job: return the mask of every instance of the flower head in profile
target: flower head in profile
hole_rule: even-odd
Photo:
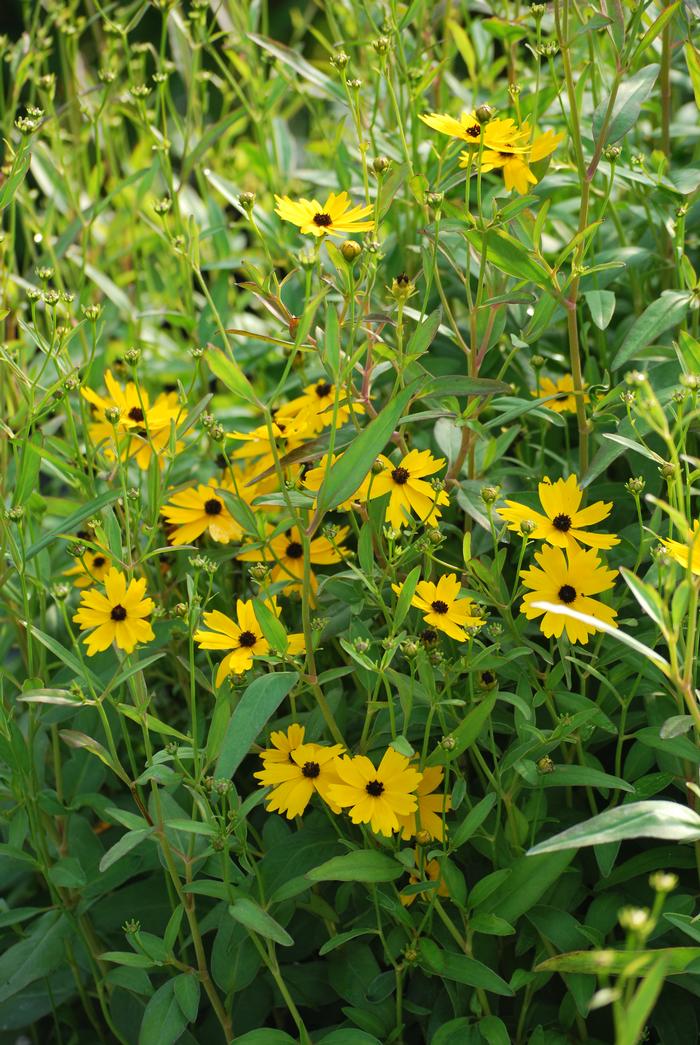
[[[216,677],[216,684],[218,688],[229,674],[242,674],[251,668],[255,656],[269,654],[270,648],[257,619],[252,601],[245,601],[238,599],[236,606],[236,621],[217,610],[204,613],[202,618],[206,629],[200,629],[195,632],[194,639],[202,649],[224,651],[229,651],[219,666]]]
[[[389,502],[386,512],[386,521],[397,530],[409,523],[413,512],[426,525],[434,524],[441,514],[439,507],[450,503],[446,490],[437,490],[424,478],[435,473],[445,465],[444,459],[435,459],[428,450],[420,451],[413,449],[396,465],[381,454],[378,459],[384,469],[373,476],[369,494],[370,499],[389,494]]]
[[[474,611],[471,600],[466,597],[460,598],[461,586],[455,573],[441,576],[437,583],[422,581],[417,584],[411,604],[421,610],[425,623],[432,628],[438,629],[457,641],[466,641],[468,637],[466,628],[479,626],[485,623]],[[403,586],[394,585],[393,590],[399,595]]]
[[[89,550],[82,557],[75,560],[75,565],[64,572],[65,576],[74,578],[73,584],[78,588],[85,588],[97,583],[103,582],[112,565],[111,559],[105,553],[100,550],[95,551]]]
[[[368,823],[374,832],[388,836],[401,829],[398,817],[415,812],[417,805],[416,790],[421,780],[421,773],[410,766],[409,759],[392,748],[388,748],[377,769],[367,756],[344,757],[337,760],[336,767],[340,783],[331,785],[329,792],[330,799],[342,808],[349,807],[350,818],[354,824]]]
[[[576,398],[572,374],[566,374],[559,378],[556,382],[547,377],[541,377],[539,381],[539,390],[531,390],[531,395],[536,398],[553,397],[542,405],[556,413],[576,412]],[[590,396],[584,392],[583,397],[584,404],[589,404]]]
[[[443,841],[444,835],[444,825],[443,814],[451,809],[451,798],[443,793],[436,793],[443,781],[444,771],[442,766],[426,766],[422,772],[422,778],[416,790],[417,811],[404,816],[397,816],[402,829],[401,838],[407,840],[416,836],[417,832],[427,832],[431,840]]]
[[[265,547],[242,552],[236,557],[243,561],[274,561],[275,565],[270,572],[270,581],[287,581],[284,592],[289,593],[299,589],[302,585],[304,573],[304,561],[302,537],[297,527],[293,526],[288,530],[270,539]],[[341,527],[332,543],[326,536],[316,537],[309,542],[309,557],[311,565],[329,565],[341,561],[344,553],[343,543],[349,532],[349,527]],[[311,577],[312,592],[318,589],[318,580],[312,570]]]
[[[438,897],[450,897],[449,890],[442,874],[441,862],[436,858],[425,862],[422,875],[420,873],[420,855],[417,850],[415,854],[416,871],[410,875],[409,884],[414,885],[421,881],[432,882],[437,882],[438,886],[436,891]],[[408,907],[414,902],[417,896],[422,895],[424,899],[432,894],[432,890],[423,894],[415,893],[402,893],[399,898],[403,906]]]
[[[368,231],[374,229],[374,220],[364,220],[373,210],[372,205],[354,206],[347,193],[343,191],[338,194],[331,193],[324,204],[320,204],[316,199],[309,200],[304,198],[294,201],[287,197],[275,196],[275,213],[282,219],[298,226],[302,234],[317,237],[328,235],[343,235]]]
[[[264,762],[264,768],[253,775],[260,781],[260,786],[271,786],[272,790],[266,799],[267,811],[283,814],[290,820],[304,812],[313,795],[317,793],[337,814],[341,809],[331,798],[329,793],[331,786],[339,782],[335,767],[338,757],[344,750],[341,744],[330,746],[309,743],[296,746],[290,753],[287,761]]]
[[[612,589],[618,571],[603,566],[594,549],[585,550],[576,545],[571,546],[566,553],[560,548],[545,544],[535,558],[539,565],[522,571],[520,575],[526,588],[531,589],[523,598],[520,611],[530,620],[542,617],[539,628],[546,637],[560,637],[565,630],[570,642],[586,644],[597,629],[593,626],[573,618],[536,607],[536,603],[547,603],[577,611],[603,623],[615,627],[616,610],[591,597]]]
[[[141,469],[146,470],[154,453],[159,456],[169,449],[172,424],[178,422],[181,412],[176,393],[160,393],[152,404],[147,390],[129,381],[123,389],[109,371],[104,373],[108,396],[102,396],[86,386],[81,389],[81,394],[93,406],[95,419],[89,426],[90,437],[95,445],[104,445],[107,458],[113,459],[119,454],[122,459],[134,458]],[[113,424],[108,417],[108,411],[117,410],[117,420]],[[178,442],[177,450],[185,444]]]
[[[145,597],[146,579],[132,579],[128,584],[125,574],[111,566],[104,579],[105,594],[92,589],[83,591],[78,609],[73,618],[82,631],[93,629],[84,639],[89,657],[107,649],[112,642],[127,653],[131,653],[137,644],[150,641],[155,637],[150,624],[146,619],[154,610],[154,600]]]
[[[176,546],[190,543],[206,532],[215,542],[224,543],[242,538],[242,529],[231,515],[219,491],[222,485],[212,478],[207,484],[199,484],[172,494],[168,503],[163,506],[161,513],[166,521],[172,528],[169,537],[170,543]]]
[[[297,723],[291,723],[286,732],[280,730],[271,732],[270,737],[270,742],[272,746],[262,750],[259,755],[265,767],[269,764],[288,763],[292,762],[292,753],[304,743],[305,733],[305,727]]]
[[[506,507],[498,510],[500,515],[508,524],[508,529],[517,533],[523,520],[530,519],[536,524],[531,536],[558,547],[571,549],[580,544],[607,550],[619,543],[619,538],[613,534],[601,534],[589,532],[586,528],[607,519],[613,503],[598,501],[585,508],[580,508],[582,494],[577,482],[577,476],[573,474],[566,479],[560,479],[553,483],[546,477],[537,487],[544,515],[514,501],[506,500]]]
[[[688,533],[687,542],[683,542],[667,539],[662,541],[669,554],[683,569],[691,571],[695,575],[700,575],[700,520],[695,520],[693,527]]]

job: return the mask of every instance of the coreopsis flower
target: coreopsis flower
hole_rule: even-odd
[[[270,572],[271,581],[288,581],[283,591],[288,594],[298,588],[303,584],[304,564],[302,537],[296,526],[270,539],[264,547],[241,552],[236,557],[242,561],[274,561],[275,565]],[[320,536],[311,540],[309,546],[309,557],[311,565],[330,565],[341,561],[345,550],[342,545],[349,532],[349,527],[341,527],[333,543],[325,536]],[[311,570],[311,588],[314,593],[318,587],[318,580]]]
[[[667,539],[662,541],[670,556],[686,570],[690,570],[695,575],[700,575],[700,520],[695,520],[693,527],[688,533],[687,542],[683,542]]]
[[[75,560],[75,565],[63,573],[65,577],[74,577],[74,585],[78,588],[85,588],[97,583],[102,583],[112,565],[111,559],[101,551],[93,551],[89,550],[80,558]]]
[[[105,384],[109,394],[105,398],[86,386],[81,389],[81,394],[95,409],[96,420],[89,426],[90,437],[95,445],[104,445],[106,457],[113,459],[118,455],[124,460],[134,457],[141,470],[147,470],[153,453],[159,456],[167,450],[170,442],[171,425],[179,421],[181,410],[176,393],[160,393],[152,404],[147,391],[130,381],[123,389],[108,369],[105,374]],[[110,421],[108,413],[116,410],[118,414],[116,422]],[[175,449],[179,449],[185,444],[178,442]]]
[[[455,573],[441,576],[437,583],[422,581],[417,584],[411,604],[421,610],[425,623],[443,632],[457,641],[466,641],[468,636],[464,628],[480,626],[486,623],[474,611],[471,600],[466,597],[460,598],[461,586]],[[393,585],[393,590],[400,595],[403,585]]]
[[[212,479],[206,484],[200,484],[172,494],[168,502],[161,509],[161,513],[171,528],[168,541],[175,546],[191,543],[206,532],[215,542],[228,543],[233,540],[240,540],[243,530],[231,515],[223,498],[218,495],[217,491],[224,487],[230,490],[228,484]]]
[[[220,663],[216,677],[215,683],[218,688],[229,674],[243,674],[251,668],[255,656],[269,654],[270,648],[257,619],[252,601],[245,601],[238,599],[236,605],[236,621],[217,610],[203,613],[203,620],[206,630],[198,629],[194,635],[194,639],[202,649],[224,651],[229,651]]]
[[[438,897],[449,897],[449,891],[442,875],[442,867],[439,859],[433,859],[424,863],[422,881],[438,882],[437,893]],[[421,879],[418,872],[420,857],[417,850],[415,854],[416,862],[416,872],[411,874],[409,880],[410,885],[417,884]],[[410,906],[419,894],[415,893],[409,894],[401,894],[400,897],[401,904],[405,907]],[[427,893],[424,895],[431,895]]]
[[[539,379],[539,390],[530,391],[534,398],[554,397],[542,405],[556,413],[576,412],[576,398],[572,374],[565,374],[555,382],[546,376]],[[584,404],[590,403],[590,397],[584,391],[583,398]]]
[[[443,793],[436,794],[437,789],[442,785],[444,773],[443,767],[439,766],[432,767],[428,766],[422,770],[422,778],[416,790],[417,804],[417,811],[404,816],[399,815],[398,819],[402,829],[401,837],[405,840],[415,837],[418,831],[427,832],[431,840],[436,839],[442,842],[444,835],[443,813],[451,809],[451,798]]]
[[[445,459],[435,459],[429,450],[421,451],[413,449],[396,466],[382,454],[378,459],[384,467],[382,471],[372,477],[369,498],[373,499],[389,493],[390,497],[385,519],[395,530],[407,525],[413,511],[424,525],[432,525],[442,515],[438,505],[449,505],[449,498],[446,490],[437,490],[425,480],[426,476],[432,475],[445,465]]]
[[[566,479],[560,479],[553,483],[546,477],[538,486],[539,498],[545,514],[541,514],[515,501],[507,500],[505,508],[498,509],[499,514],[508,524],[508,529],[518,534],[522,522],[528,518],[536,524],[530,536],[561,548],[571,549],[580,544],[607,550],[620,542],[615,534],[601,534],[589,532],[584,528],[597,524],[608,517],[613,503],[598,501],[581,510],[582,492],[578,486],[577,475],[573,474]]]
[[[107,649],[112,642],[127,653],[131,653],[137,644],[150,641],[155,637],[150,624],[146,619],[154,610],[154,600],[145,597],[146,582],[144,578],[131,580],[128,584],[125,574],[111,566],[104,579],[105,594],[91,589],[82,592],[80,605],[73,618],[82,631],[93,629],[84,639],[89,657]]]
[[[525,195],[529,190],[529,186],[536,184],[538,179],[533,173],[529,165],[543,159],[551,154],[564,138],[563,132],[556,134],[549,130],[537,136],[530,142],[530,130],[527,123],[511,141],[502,143],[493,149],[486,149],[481,153],[480,164],[482,171],[500,170],[503,175],[506,191],[516,190],[520,195]],[[473,161],[473,156],[463,152],[460,162],[461,167],[468,167]]]
[[[470,113],[463,111],[459,120],[446,114],[432,113],[419,116],[426,125],[439,132],[466,142],[474,148],[478,148],[483,137],[484,147],[496,149],[513,141],[519,132],[517,126],[511,118],[496,118],[482,124],[474,112]]]
[[[366,219],[373,209],[372,205],[354,206],[347,193],[343,191],[338,194],[331,193],[323,206],[315,199],[309,200],[304,198],[294,201],[287,197],[275,196],[275,213],[281,218],[299,227],[301,234],[317,237],[328,235],[344,235],[369,231],[374,228],[374,222]]]
[[[586,550],[574,544],[565,552],[559,548],[545,544],[535,557],[539,565],[520,572],[525,588],[531,589],[524,596],[520,611],[530,620],[542,617],[540,627],[543,635],[560,637],[565,630],[570,642],[586,644],[597,628],[573,618],[538,608],[534,604],[543,602],[568,608],[615,627],[616,610],[591,597],[612,589],[618,571],[603,566],[594,549]]]
[[[307,743],[295,747],[289,754],[287,761],[265,761],[263,769],[253,774],[263,786],[272,786],[272,790],[266,799],[266,811],[283,813],[290,820],[304,812],[314,793],[318,793],[330,806],[334,812],[339,813],[341,808],[330,798],[330,786],[339,782],[335,766],[339,755],[343,753],[343,746],[339,744],[329,746]]]
[[[297,418],[306,424],[309,436],[317,434],[325,427],[332,424],[336,392],[335,386],[324,379],[307,386],[302,394],[283,405],[276,411],[275,420],[278,423],[288,418]],[[340,392],[335,425],[339,427],[346,423],[352,413],[364,413],[364,408],[362,404],[349,401],[345,392]]]
[[[260,756],[264,766],[281,763],[288,763],[292,761],[292,755],[294,751],[304,744],[305,732],[305,726],[292,722],[286,731],[273,731],[270,736],[271,747],[261,750]]]
[[[422,777],[421,773],[410,766],[409,758],[388,747],[377,769],[367,756],[344,757],[337,760],[335,769],[341,782],[330,786],[329,791],[330,799],[342,808],[349,807],[350,817],[354,824],[366,823],[377,833],[388,836],[402,828],[397,818],[415,812],[417,805],[416,791]]]
[[[291,416],[272,420],[270,431],[265,423],[248,433],[228,432],[227,436],[238,443],[231,456],[235,460],[250,464],[255,461],[252,478],[275,467],[275,456],[279,459],[302,445],[304,441],[312,436],[307,417],[296,417]],[[254,493],[267,492],[263,487],[259,486]]]
[[[304,473],[302,481],[305,488],[313,492],[318,492],[328,469],[328,455],[326,454],[320,459],[315,467],[309,469]],[[368,475],[363,480],[355,492],[347,499],[338,506],[338,510],[348,511],[358,502],[367,501],[370,485],[370,476]],[[330,464],[331,469],[339,462],[343,455],[332,454]]]

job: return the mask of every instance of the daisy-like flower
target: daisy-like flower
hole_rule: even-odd
[[[557,413],[571,412],[576,413],[576,398],[572,374],[565,374],[555,382],[549,377],[541,377],[539,383],[539,391],[531,390],[531,395],[536,398],[554,397],[542,405]],[[590,397],[584,391],[583,398],[584,404],[590,403]]]
[[[663,544],[673,559],[686,570],[690,569],[694,575],[700,575],[700,520],[695,520],[693,527],[688,533],[687,543],[681,542],[669,539],[662,540]]]
[[[418,806],[417,811],[406,816],[397,816],[402,829],[401,837],[405,840],[415,837],[418,832],[426,832],[430,840],[436,839],[442,841],[444,837],[443,811],[448,812],[451,807],[451,798],[441,793],[435,793],[442,783],[444,774],[443,767],[437,766],[433,767],[427,766],[422,772],[422,778],[417,788],[416,794]]]
[[[560,637],[565,629],[570,642],[586,644],[596,628],[573,618],[538,608],[534,604],[544,602],[572,609],[616,628],[617,611],[590,596],[612,589],[618,571],[603,566],[594,549],[585,550],[575,545],[569,548],[566,555],[562,549],[545,544],[535,558],[539,565],[520,572],[525,588],[531,589],[523,598],[520,611],[530,620],[542,617],[540,627],[543,635]]]
[[[89,657],[107,649],[112,642],[127,653],[131,653],[137,644],[150,641],[155,637],[150,624],[146,619],[154,611],[153,599],[145,598],[146,582],[144,578],[127,582],[125,574],[111,566],[104,579],[105,595],[93,589],[83,591],[78,609],[73,618],[82,631],[93,629],[84,639]]]
[[[498,513],[508,524],[508,530],[519,532],[520,524],[527,519],[532,520],[536,527],[531,536],[535,539],[541,539],[557,547],[571,549],[580,544],[607,550],[619,543],[619,538],[613,534],[600,534],[587,532],[585,528],[596,524],[607,518],[612,508],[612,503],[599,501],[581,510],[582,492],[578,486],[577,475],[573,474],[566,479],[559,479],[553,485],[547,476],[538,486],[539,498],[545,514],[540,513],[509,499],[505,502],[507,507],[498,509]]]
[[[298,418],[306,423],[309,435],[314,435],[332,423],[336,391],[335,386],[324,379],[306,386],[303,394],[291,400],[279,408],[275,415],[276,422],[290,418]],[[362,404],[349,401],[345,393],[340,392],[336,423],[339,428],[349,419],[351,412],[361,414],[365,412]]]
[[[227,436],[238,443],[231,456],[234,460],[243,462],[247,465],[255,463],[250,473],[251,479],[275,467],[275,456],[281,458],[301,446],[305,440],[315,434],[310,430],[307,416],[290,416],[273,420],[271,426],[272,438],[265,423],[248,433],[228,432]],[[253,496],[268,491],[261,485],[256,488]],[[248,496],[247,488],[243,484],[240,491]],[[274,475],[269,489],[275,487],[276,481]],[[245,482],[242,476],[241,483]]]
[[[199,484],[173,494],[167,504],[162,507],[161,512],[167,523],[173,528],[169,535],[169,542],[176,546],[190,543],[206,532],[217,542],[228,543],[232,540],[240,540],[243,531],[231,515],[223,499],[216,491],[229,485],[212,479],[206,484]]]
[[[422,523],[427,525],[434,524],[441,514],[438,506],[450,504],[446,490],[436,491],[431,484],[425,481],[426,476],[432,475],[445,465],[445,459],[435,459],[429,450],[421,451],[413,449],[396,466],[382,454],[378,459],[385,468],[373,476],[369,496],[370,500],[389,493],[390,497],[385,518],[394,529],[400,529],[408,523],[413,511]]]
[[[373,209],[372,205],[354,206],[347,193],[343,191],[338,194],[331,193],[323,206],[315,199],[309,200],[304,198],[294,201],[287,197],[275,196],[275,213],[282,219],[298,226],[302,234],[317,237],[328,235],[343,235],[369,231],[374,228],[374,222],[366,219]]]
[[[216,610],[203,613],[203,620],[206,630],[198,629],[194,635],[194,639],[202,649],[223,651],[229,650],[219,666],[215,683],[217,688],[221,685],[226,677],[231,674],[243,674],[252,667],[254,656],[268,654],[270,648],[255,614],[253,602],[238,599],[236,605],[237,621]]]
[[[433,113],[429,114],[423,114],[419,117],[426,125],[439,132],[466,142],[473,147],[479,147],[482,136],[484,140],[484,146],[493,149],[504,146],[513,141],[518,132],[518,128],[512,119],[495,118],[482,125],[474,113],[463,111],[459,120],[446,114]]]
[[[265,547],[242,552],[236,557],[242,561],[274,561],[275,565],[270,572],[270,580],[274,582],[280,580],[288,582],[283,591],[288,594],[301,586],[303,582],[304,568],[303,549],[300,532],[297,527],[292,527],[284,533],[272,538]],[[311,540],[309,552],[311,565],[329,565],[341,561],[345,550],[342,545],[349,532],[349,527],[341,527],[338,532],[333,544],[328,538],[321,536]],[[311,575],[311,586],[314,593],[318,587],[318,581],[312,570]]]
[[[530,142],[530,129],[526,123],[510,143],[502,142],[494,148],[488,148],[482,151],[480,164],[482,171],[501,170],[506,190],[510,192],[514,189],[521,195],[525,195],[529,190],[529,186],[536,184],[538,179],[531,170],[529,164],[538,162],[553,153],[565,136],[562,132],[555,134],[549,130],[537,136]],[[473,161],[473,154],[463,153],[459,163],[463,167],[468,167]]]
[[[63,573],[65,577],[74,577],[74,585],[78,588],[85,588],[97,583],[102,583],[112,565],[111,560],[106,554],[99,550],[95,552],[89,550],[79,559],[75,559],[75,565]]]
[[[307,489],[313,492],[318,492],[325,477],[328,467],[328,457],[326,453],[318,462],[316,466],[307,470],[304,474],[302,482]],[[370,476],[368,475],[352,495],[338,506],[339,510],[348,511],[358,502],[367,501],[370,485]],[[330,468],[334,467],[344,455],[335,455],[331,456]]]
[[[437,893],[438,897],[449,897],[449,891],[442,875],[442,868],[439,860],[433,859],[424,864],[422,881],[438,882]],[[423,894],[411,893],[400,895],[401,904],[405,907],[410,906],[415,900],[418,895],[426,896],[430,894]],[[421,881],[418,870],[420,857],[417,850],[415,854],[416,864],[416,872],[410,875],[409,884],[413,885]]]
[[[422,581],[417,584],[411,604],[421,610],[426,624],[443,632],[457,641],[465,641],[469,638],[464,628],[479,626],[485,623],[474,611],[471,600],[466,597],[460,599],[461,585],[455,573],[439,577],[437,584],[429,581]],[[403,585],[392,585],[394,592],[400,595]]]
[[[417,805],[416,790],[421,781],[421,773],[410,766],[409,758],[388,747],[377,769],[367,756],[344,757],[337,760],[336,769],[341,782],[330,786],[329,791],[330,799],[342,808],[349,807],[351,821],[356,824],[366,823],[377,833],[387,836],[402,829],[397,817],[415,812]]]
[[[161,393],[151,405],[148,392],[129,381],[123,389],[112,375],[109,369],[104,375],[108,396],[104,397],[87,387],[81,388],[81,394],[95,409],[96,420],[89,426],[90,437],[95,445],[104,444],[107,458],[114,459],[118,452],[124,460],[133,456],[141,469],[147,470],[154,451],[158,456],[168,450],[172,421],[177,425],[181,412],[176,393]],[[115,425],[107,419],[106,412],[115,408],[120,414]],[[178,442],[177,450],[185,444]]]
[[[283,813],[290,820],[303,813],[315,792],[332,807],[335,813],[340,813],[340,807],[329,797],[330,786],[339,782],[335,766],[339,755],[343,753],[343,745],[337,744],[329,747],[311,743],[298,745],[290,754],[288,761],[265,762],[264,768],[254,774],[262,786],[272,786],[272,790],[266,799],[266,811]]]
[[[292,763],[292,753],[304,744],[305,732],[305,727],[297,723],[292,723],[286,731],[273,731],[270,735],[270,742],[272,746],[261,751],[260,756],[264,766],[281,763]]]

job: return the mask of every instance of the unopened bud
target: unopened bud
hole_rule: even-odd
[[[638,477],[631,477],[625,485],[625,489],[631,494],[636,497],[640,496],[643,491],[644,491],[646,483],[644,477],[640,476]]]
[[[662,871],[657,871],[650,876],[649,881],[651,888],[658,893],[668,893],[672,891],[677,887],[679,879],[675,873],[670,873]]]
[[[650,927],[650,911],[646,908],[640,908],[628,906],[621,909],[618,913],[618,920],[621,927],[626,930],[632,932],[643,932]]]
[[[495,503],[499,497],[500,487],[496,486],[486,486],[481,489],[480,494],[482,501],[487,505],[491,505]]]
[[[432,839],[430,832],[424,829],[420,829],[422,830],[417,831],[415,837],[417,844],[424,846],[429,844]]]
[[[657,469],[661,477],[668,480],[673,478],[676,474],[677,470],[675,465],[671,462],[665,462]]]
[[[440,744],[441,748],[446,751],[450,752],[454,750],[456,746],[456,741],[453,735],[447,735],[442,737]]]
[[[362,245],[353,240],[348,240],[343,242],[340,248],[342,254],[344,258],[348,263],[352,263],[359,257],[362,252]]]
[[[118,424],[120,417],[120,411],[118,407],[114,406],[110,406],[105,409],[105,418],[110,424],[114,425]]]
[[[376,156],[372,162],[372,168],[376,175],[383,175],[388,171],[391,165],[391,161],[385,156]]]
[[[247,191],[240,193],[238,200],[241,206],[247,213],[251,213],[256,201],[256,194],[252,192]]]
[[[556,766],[550,756],[543,756],[536,764],[538,773],[545,775],[554,772]]]
[[[342,71],[349,63],[350,59],[346,52],[342,51],[338,51],[330,57],[330,64],[335,68]]]
[[[520,521],[519,530],[520,534],[524,537],[530,537],[536,528],[536,522],[531,519],[525,519]]]
[[[481,125],[488,123],[495,115],[496,110],[491,106],[487,104],[483,104],[475,109],[475,117]]]
[[[425,201],[427,205],[435,210],[441,209],[444,199],[444,193],[440,192],[431,191],[426,193],[425,197]]]

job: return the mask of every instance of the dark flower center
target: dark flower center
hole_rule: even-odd
[[[211,498],[205,502],[204,509],[206,514],[212,516],[216,516],[220,514],[223,508],[222,502],[215,498]]]
[[[129,418],[134,421],[140,423],[144,421],[144,414],[143,410],[139,407],[132,407],[129,412],[128,415]]]
[[[99,568],[106,564],[106,558],[103,556],[96,556],[93,561],[93,568]]]
[[[486,685],[490,685],[494,680],[493,674],[489,671],[484,671],[481,676],[482,680]]]
[[[239,637],[239,646],[246,648],[251,648],[257,643],[257,637],[252,631],[242,631]]]
[[[563,401],[569,398],[569,394],[564,392],[561,392],[554,396],[555,401]]]
[[[307,761],[302,768],[302,775],[307,778],[313,779],[318,777],[320,774],[320,767],[318,763],[310,761]]]
[[[406,286],[411,282],[408,276],[404,271],[396,277],[396,281],[398,285],[404,287]]]
[[[466,128],[466,133],[469,137],[476,138],[480,138],[481,128],[479,124]]]
[[[320,227],[329,227],[332,223],[332,218],[328,213],[320,212],[314,215],[313,220],[314,224]]]
[[[326,382],[322,382],[317,385],[315,389],[316,395],[320,398],[325,398],[331,393],[332,389],[332,385]]]
[[[285,555],[289,558],[298,559],[302,557],[303,553],[302,545],[298,542],[292,541],[287,547]]]
[[[423,630],[420,637],[424,644],[428,645],[432,644],[437,641],[438,636],[437,632],[433,629],[428,628]]]
[[[568,584],[564,584],[559,590],[558,595],[562,602],[566,604],[572,603],[577,598],[577,593],[574,587]]]
[[[116,622],[120,622],[126,619],[127,615],[126,609],[120,604],[116,604],[111,610],[110,618]]]
[[[431,605],[434,611],[439,614],[446,614],[448,611],[448,605],[442,600],[435,600]]]
[[[402,485],[406,483],[410,477],[409,471],[403,467],[398,467],[392,470],[391,476],[394,482],[399,485]]]
[[[384,791],[384,784],[376,779],[367,783],[365,789],[368,794],[373,797],[379,797]]]
[[[554,527],[558,530],[565,533],[571,528],[572,522],[571,518],[568,514],[561,513],[554,517],[552,521]]]

